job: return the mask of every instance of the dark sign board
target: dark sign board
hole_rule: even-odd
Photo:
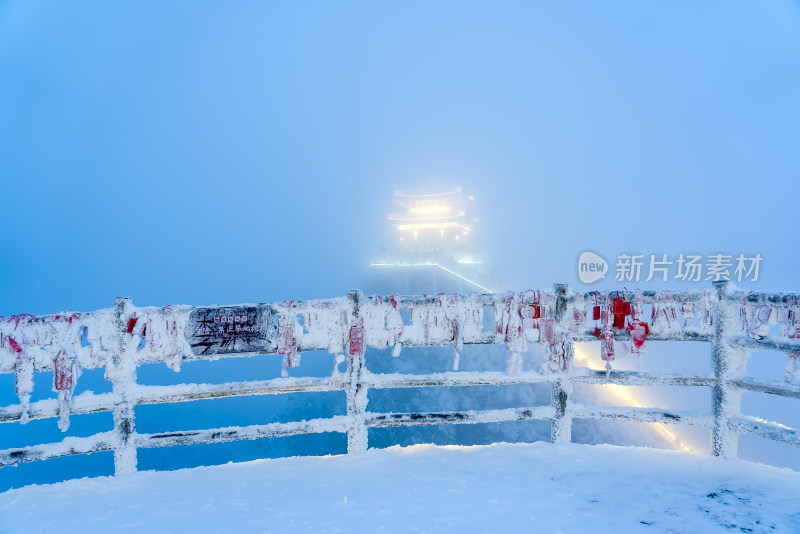
[[[233,306],[231,307],[199,308],[192,310],[186,332],[186,337],[195,354],[218,354],[273,351],[276,347],[276,338],[277,326],[268,308],[249,306]]]

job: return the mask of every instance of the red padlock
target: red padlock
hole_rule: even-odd
[[[360,355],[364,353],[364,329],[360,320],[359,325],[351,327],[350,332],[350,344],[349,353],[352,355]]]
[[[14,338],[10,336],[8,336],[9,345],[12,351],[16,352],[17,353],[22,353],[23,349],[22,348]]]
[[[533,313],[531,317],[533,319],[540,319],[541,317],[540,295],[537,290],[534,294],[534,301],[531,307]]]
[[[138,320],[135,315],[129,319],[127,327],[127,332],[128,334],[132,334]]]
[[[631,348],[632,352],[637,353],[643,352],[644,345],[647,334],[647,329],[645,325],[639,321],[635,321],[628,326],[630,327],[632,346]]]
[[[595,304],[593,308],[592,317],[593,315],[593,320],[599,320],[601,315],[601,312],[600,307],[597,300],[597,293],[596,291],[594,292],[595,296]]]
[[[288,355],[293,354],[296,350],[296,339],[294,338],[292,325],[287,324],[279,326],[278,339],[278,353]]]
[[[57,391],[65,391],[72,390],[74,386],[74,376],[73,363],[64,351],[61,351],[54,361],[54,386]]]
[[[624,299],[620,297],[613,297],[613,314],[623,316],[625,315],[624,304]]]
[[[554,320],[551,318],[544,318],[540,323],[541,327],[540,334],[540,341],[545,342],[551,345],[554,343]]]
[[[624,315],[618,314],[614,314],[613,327],[616,328],[621,329],[625,328],[625,322]]]
[[[539,319],[541,316],[541,311],[540,306],[536,305],[525,305],[520,307],[520,316],[524,319]]]
[[[624,316],[631,316],[632,314],[631,302],[629,301],[624,301]]]
[[[601,335],[601,359],[608,362],[614,359],[614,337],[613,333],[609,332],[603,332]],[[610,365],[607,364],[607,369],[610,369]]]

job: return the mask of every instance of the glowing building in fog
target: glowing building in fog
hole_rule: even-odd
[[[471,215],[470,208],[474,198],[465,194],[460,186],[444,190],[432,190],[415,192],[396,191],[393,196],[395,211],[388,216],[392,235],[389,245],[371,262],[369,291],[383,293],[423,293],[434,294],[442,292],[468,293],[473,292],[493,292],[486,285],[486,265],[474,252],[471,238],[478,220]]]

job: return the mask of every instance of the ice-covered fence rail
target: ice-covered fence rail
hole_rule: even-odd
[[[59,417],[67,424],[69,415],[112,411],[115,430],[83,438],[67,438],[61,442],[0,451],[0,466],[77,454],[114,450],[116,473],[135,471],[137,448],[220,442],[325,432],[347,432],[349,453],[367,448],[367,428],[435,424],[466,424],[529,420],[551,420],[553,441],[568,441],[573,418],[619,419],[646,422],[698,424],[712,428],[713,454],[735,457],[738,432],[750,432],[800,447],[797,431],[739,413],[739,395],[746,390],[800,399],[800,386],[745,377],[742,370],[751,349],[764,348],[788,353],[794,363],[800,351],[797,299],[787,295],[736,293],[720,282],[712,291],[626,293],[631,320],[621,326],[612,320],[617,293],[576,295],[560,284],[553,291],[461,296],[365,297],[356,291],[338,299],[208,308],[134,308],[128,299],[118,299],[114,308],[85,314],[62,314],[44,317],[17,316],[0,323],[0,373],[15,372],[21,404],[0,408],[0,423]],[[235,396],[333,391],[344,390],[347,397],[347,415],[307,421],[148,434],[136,433],[133,408],[137,405],[179,402]],[[347,372],[326,378],[284,378],[216,384],[141,385],[136,382],[137,365],[162,361],[178,371],[182,361],[281,353],[286,368],[299,364],[301,352],[327,349],[337,361],[347,358]],[[553,385],[551,406],[451,412],[371,413],[366,410],[368,389],[525,384],[546,383]],[[572,367],[572,343],[597,338],[633,341],[697,341],[711,343],[714,376],[677,376]],[[509,372],[446,372],[421,375],[373,374],[365,367],[365,348],[391,348],[396,355],[402,347],[454,346],[454,370],[463,344],[505,344],[510,352]],[[569,402],[574,382],[595,384],[704,386],[714,388],[713,414],[630,407],[584,406]],[[103,368],[113,385],[112,393],[71,395],[80,369]],[[54,371],[59,398],[29,403],[33,369]],[[519,356],[528,343],[543,343],[550,358],[540,372],[521,372]],[[246,331],[245,337],[204,335],[203,322],[229,323],[231,332]],[[784,328],[780,336],[765,335],[764,326],[774,312]],[[643,322],[641,312],[643,305],[652,306],[651,325]],[[598,324],[588,312],[597,305],[603,312]],[[484,313],[492,313],[491,329],[485,330]],[[642,324],[651,331],[643,336]]]

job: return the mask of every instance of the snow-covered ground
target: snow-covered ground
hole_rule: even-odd
[[[30,486],[0,494],[0,533],[69,532],[292,532],[680,532],[800,532],[800,473],[739,460],[727,460],[687,453],[641,448],[538,443],[464,447],[423,445],[369,451],[358,455],[283,458],[167,472],[141,472],[123,477],[74,480],[51,485]]]

